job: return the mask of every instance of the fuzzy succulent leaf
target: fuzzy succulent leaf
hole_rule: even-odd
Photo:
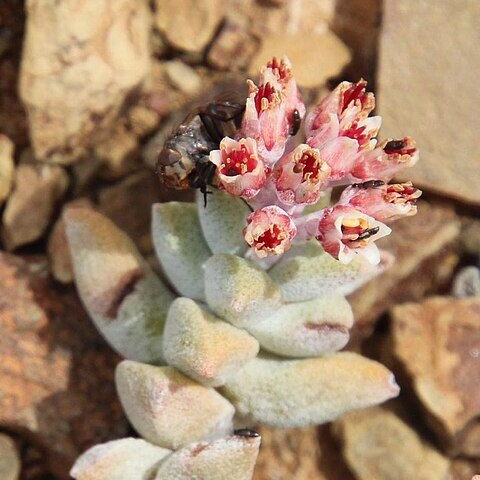
[[[164,353],[168,363],[178,369],[191,378],[207,386],[217,387],[223,384],[232,377],[239,368],[258,354],[259,345],[256,339],[243,330],[237,328],[210,314],[193,300],[186,298],[179,298],[173,302],[168,314],[164,334]]]
[[[115,377],[117,390],[121,402],[128,419],[140,435],[150,442],[165,448],[176,449],[196,441],[216,439],[226,435],[232,431],[233,406],[214,389],[205,387],[190,379],[172,367],[159,367],[126,360],[117,365]]]
[[[204,236],[211,250],[215,254],[227,253],[225,254],[243,255],[247,249],[247,245],[244,240],[242,232],[247,223],[246,218],[250,214],[250,210],[246,203],[239,198],[227,194],[213,188],[211,193],[208,198],[208,204],[204,206],[203,194],[197,194],[197,202],[200,221]]]
[[[234,405],[239,416],[247,421],[256,422],[284,428],[294,428],[320,424],[331,421],[349,411],[378,404],[398,395],[399,389],[394,380],[393,374],[381,364],[354,353],[344,352],[321,358],[282,361],[272,358],[256,358],[240,369],[233,381],[226,384],[221,390]]]
[[[233,255],[213,255],[205,264],[205,287],[207,302],[211,309],[220,317],[241,328],[258,322],[270,315],[281,306],[281,292],[265,271],[250,261]]]
[[[70,475],[76,480],[111,480],[115,479],[130,480],[145,480],[154,476],[161,462],[171,451],[151,444],[141,439],[131,438],[124,438],[97,445],[89,449],[78,458],[71,470]]]
[[[260,437],[245,437],[236,435],[209,442],[202,442],[193,444],[174,453],[163,461],[154,480],[251,480],[260,444]]]
[[[288,304],[283,306],[265,320],[250,326],[249,330],[260,343],[262,348],[282,356],[299,357],[315,357],[338,351],[346,345],[349,339],[349,330],[353,324],[353,315],[350,305],[342,295],[332,294],[308,301]]]
[[[309,300],[334,293],[348,295],[372,278],[384,271],[392,261],[390,256],[384,255],[381,263],[377,266],[372,265],[359,255],[348,265],[343,264],[335,259],[325,252],[316,240],[310,240],[304,244],[295,246],[277,263],[269,271],[270,277],[280,285],[283,298],[286,302],[295,302]]]
[[[121,355],[130,359],[155,363],[163,361],[162,343],[161,339],[167,312],[174,296],[151,270],[141,257],[130,238],[103,215],[90,209],[69,209],[63,214],[73,265],[76,285],[84,305],[99,330],[112,347]]]
[[[161,204],[154,204],[152,208],[152,233],[155,250],[158,258],[165,272],[175,288],[181,295],[198,300],[205,300],[205,293],[203,279],[203,264],[212,255],[203,236],[197,212],[197,206],[193,203],[170,202]]]

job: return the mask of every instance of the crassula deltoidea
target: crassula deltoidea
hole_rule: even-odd
[[[421,192],[408,183],[388,184],[397,171],[418,161],[418,151],[412,138],[376,142],[381,118],[368,116],[374,107],[374,95],[366,92],[366,82],[343,82],[307,115],[287,58],[270,62],[262,69],[258,86],[249,80],[249,93],[240,127],[207,154],[215,172],[206,206],[200,192],[196,203],[169,203],[152,205],[152,236],[163,274],[161,279],[141,257],[132,241],[109,220],[91,209],[69,209],[64,216],[78,291],[94,323],[113,348],[125,358],[118,366],[115,379],[120,400],[133,427],[143,439],[126,438],[93,447],[80,457],[71,471],[75,480],[251,479],[260,443],[259,435],[248,429],[261,423],[279,427],[300,427],[328,422],[349,411],[375,405],[396,396],[399,391],[392,374],[380,364],[355,353],[339,352],[348,342],[353,315],[345,296],[392,264],[392,256],[379,250],[374,241],[392,232],[387,223],[416,212],[415,203]],[[346,185],[336,204],[328,205],[330,189]],[[298,144],[292,135],[303,122],[306,142]]]

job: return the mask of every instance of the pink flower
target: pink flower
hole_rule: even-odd
[[[242,123],[241,134],[247,137],[254,138],[257,142],[259,153],[265,162],[269,165],[271,165],[280,158],[284,151],[289,132],[289,125],[287,115],[287,105],[285,93],[282,86],[272,70],[267,68],[262,72],[262,82],[258,87],[250,80],[247,81],[249,88],[249,95],[246,102],[246,107]]]
[[[332,169],[332,181],[341,180],[349,174],[355,163],[355,159],[359,152],[371,150],[376,146],[376,136],[381,124],[381,117],[368,117],[375,104],[374,95],[366,91],[366,82],[362,80],[357,83],[343,82],[328,96],[306,117],[305,126],[307,137],[307,142],[310,146],[320,149],[322,156]]]
[[[343,136],[357,140],[360,149],[373,148],[372,140],[377,134],[381,124],[381,117],[368,117],[375,105],[374,93],[366,92],[366,83],[363,79],[356,83],[342,82],[321,102],[307,115],[305,122],[305,129],[309,144],[319,148],[328,141]]]
[[[288,205],[299,204],[309,204],[316,203],[320,197],[322,188],[325,187],[330,175],[331,170],[327,163],[322,159],[318,150],[312,148],[305,144],[300,144],[292,152],[285,156],[276,164],[273,172],[273,176],[278,197],[280,201]]]
[[[320,241],[325,251],[341,262],[345,264],[349,263],[357,254],[364,256],[370,263],[375,265],[380,262],[380,254],[378,248],[374,242],[390,233],[391,229],[382,223],[348,205],[337,205],[332,208],[326,209],[318,225],[318,233],[316,238]]]
[[[293,76],[292,71],[291,64],[287,56],[284,55],[279,61],[275,56],[262,70],[261,74],[262,78],[265,70],[270,69],[273,73],[282,87],[285,96],[287,121],[289,126],[289,131],[291,134],[295,124],[295,115],[298,115],[299,119],[301,119],[305,116],[306,108],[296,82]],[[262,79],[261,84],[265,81]]]
[[[210,152],[210,161],[217,166],[217,176],[219,185],[232,195],[250,198],[257,194],[260,189],[264,186],[266,179],[265,168],[263,162],[259,159],[256,142],[250,138],[242,138],[238,142],[226,136],[220,143],[220,150],[214,150]]]
[[[283,210],[276,206],[267,206],[250,214],[247,219],[247,226],[243,231],[245,240],[254,250],[255,254],[260,258],[264,258],[268,255],[281,255],[290,248],[291,243],[297,232],[296,226],[289,215]]]
[[[421,196],[422,192],[418,189],[413,187],[411,182],[388,185],[380,181],[371,181],[360,184],[355,184],[345,189],[340,199],[340,203],[347,204],[379,221],[387,223],[406,216],[411,216],[417,213],[416,201]]]
[[[378,179],[388,181],[396,174],[405,168],[415,165],[419,158],[419,152],[413,139],[408,136],[400,140],[386,140],[372,151],[364,152],[357,157],[351,173],[356,179],[365,180]]]

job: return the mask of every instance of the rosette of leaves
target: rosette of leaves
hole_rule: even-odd
[[[327,255],[315,239],[293,247],[268,269],[247,258],[242,232],[251,209],[240,199],[215,190],[204,209],[202,197],[195,203],[169,203],[152,205],[152,236],[161,271],[158,275],[141,256],[133,242],[107,218],[90,209],[68,209],[64,215],[78,292],[95,325],[111,346],[125,359],[118,365],[115,379],[119,397],[129,420],[142,439],[128,438],[93,447],[78,459],[71,473],[76,480],[217,479],[251,479],[260,443],[260,437],[234,429],[264,424],[276,427],[300,427],[328,422],[350,411],[378,404],[397,395],[399,390],[390,371],[380,364],[355,353],[339,351],[347,344],[354,317],[345,296],[381,271],[389,261],[387,255],[379,265],[372,266],[359,254],[348,266]]]

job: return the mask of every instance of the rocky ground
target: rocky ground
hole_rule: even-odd
[[[311,102],[342,79],[366,78],[377,95],[380,114],[384,116],[384,136],[410,134],[417,139],[423,155],[410,177],[426,191],[416,217],[398,223],[394,235],[383,240],[383,247],[396,254],[396,266],[350,296],[357,320],[349,347],[381,361],[394,371],[403,390],[399,398],[382,407],[351,414],[329,426],[287,431],[262,428],[263,444],[255,476],[256,480],[411,480],[465,480],[480,472],[480,204],[480,152],[476,135],[476,107],[480,101],[476,78],[480,69],[476,50],[480,37],[474,19],[480,19],[480,4],[475,0],[433,3],[411,0],[179,0],[77,2],[73,0],[1,0],[0,9],[0,479],[4,480],[66,479],[74,457],[91,445],[131,433],[115,394],[112,371],[118,359],[94,330],[75,293],[63,225],[59,219],[63,209],[87,206],[100,210],[131,235],[147,258],[153,253],[149,230],[151,203],[189,197],[160,187],[153,171],[157,151],[167,133],[192,107],[225,90],[244,92],[244,80],[272,55],[288,54],[306,99]]]

